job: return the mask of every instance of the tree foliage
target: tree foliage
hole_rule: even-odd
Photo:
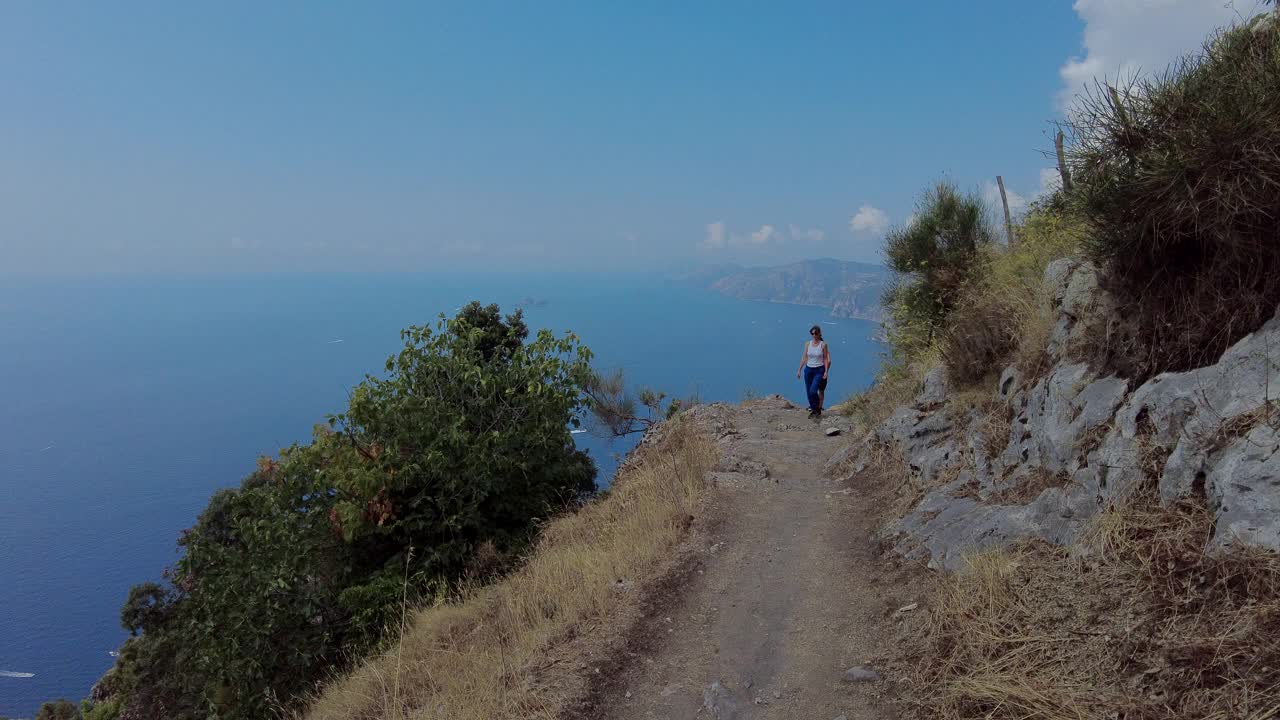
[[[897,279],[886,291],[883,304],[889,311],[895,346],[912,352],[929,345],[958,300],[962,288],[973,272],[979,249],[994,242],[995,233],[989,222],[986,205],[977,195],[961,193],[949,182],[941,182],[925,193],[911,222],[891,230],[886,238],[885,252],[888,266],[897,274]]]
[[[607,435],[617,437],[646,432],[660,421],[671,417],[682,410],[699,403],[698,397],[692,396],[684,399],[674,398],[668,399],[666,393],[642,386],[633,392],[627,385],[623,371],[619,369],[611,372],[591,372],[582,388],[590,402],[593,418]]]
[[[569,429],[578,425],[588,402],[582,391],[591,377],[590,352],[571,335],[557,337],[543,330],[532,340],[519,312],[502,317],[497,307],[471,303],[453,318],[403,331],[404,349],[387,360],[383,376],[370,376],[352,391],[347,409],[316,428],[310,444],[287,447],[275,458],[264,458],[239,487],[218,492],[179,542],[185,554],[167,574],[171,588],[149,583],[134,587],[121,613],[122,625],[137,635],[124,645],[115,667],[103,679],[95,710],[113,703],[120,709],[95,718],[260,718],[291,702],[323,673],[378,645],[398,623],[402,599],[420,603],[448,594],[452,584],[476,567],[477,552],[492,569],[494,555],[509,561],[525,548],[539,524],[594,489],[595,463],[572,445]]]
[[[56,701],[44,703],[37,712],[36,720],[81,720],[82,716],[79,706],[65,699],[61,699]]]

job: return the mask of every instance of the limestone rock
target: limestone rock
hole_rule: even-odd
[[[855,666],[846,670],[844,674],[844,680],[851,683],[874,682],[881,680],[881,675],[876,671],[860,666]]]
[[[930,371],[917,398],[897,410],[865,439],[833,457],[829,467],[865,468],[877,445],[893,446],[929,493],[905,516],[884,532],[901,554],[927,561],[930,567],[958,569],[966,553],[1034,537],[1061,544],[1075,543],[1087,521],[1105,505],[1130,493],[1143,478],[1157,474],[1161,498],[1168,503],[1194,494],[1205,497],[1217,518],[1211,549],[1242,543],[1280,549],[1280,315],[1234,345],[1213,365],[1185,372],[1160,374],[1130,392],[1131,383],[1123,378],[1103,376],[1068,352],[1092,333],[1110,332],[1118,314],[1091,266],[1070,259],[1052,262],[1045,274],[1058,318],[1049,342],[1054,363],[1046,375],[1026,379],[1014,368],[1005,369],[992,390],[996,415],[961,414],[950,406],[944,371]]]
[[[1280,325],[1278,316],[1228,349],[1216,364],[1180,373],[1163,373],[1139,387],[1116,416],[1116,438],[1102,448],[1113,455],[1103,459],[1109,464],[1128,459],[1133,476],[1140,470],[1142,443],[1157,457],[1167,456],[1160,471],[1159,488],[1162,499],[1168,502],[1202,492],[1214,507],[1220,522],[1212,544],[1221,546],[1241,539],[1280,550],[1280,515],[1264,509],[1280,507],[1280,488],[1275,481],[1278,461],[1273,457],[1276,426],[1280,419]]]
[[[1116,322],[1115,303],[1112,297],[1101,289],[1098,270],[1090,263],[1068,258],[1052,261],[1047,267],[1043,278],[1051,296],[1051,302],[1056,313],[1055,323],[1050,336],[1048,350],[1050,357],[1057,361],[1067,359],[1071,352],[1084,346],[1100,333],[1105,334]]]
[[[1273,427],[1265,424],[1255,428],[1212,457],[1205,476],[1214,478],[1208,489],[1210,501],[1217,511],[1216,533],[1210,547],[1228,547],[1238,543],[1280,548],[1280,464],[1280,433]]]
[[[719,681],[715,681],[705,689],[703,695],[704,701],[703,708],[708,711],[710,717],[720,719],[734,718],[738,710],[738,706],[731,694]]]
[[[945,366],[937,366],[928,371],[923,380],[923,389],[915,400],[916,407],[926,408],[944,403],[948,398],[948,386]]]

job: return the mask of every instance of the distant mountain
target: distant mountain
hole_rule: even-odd
[[[781,266],[749,268],[734,266],[706,267],[683,273],[680,280],[705,287],[735,298],[817,306],[830,308],[833,316],[877,321],[881,319],[880,300],[883,291],[891,276],[887,268],[878,265],[829,259],[815,259]]]

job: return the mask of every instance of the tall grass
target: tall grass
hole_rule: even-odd
[[[1121,88],[1101,85],[1081,99],[1070,120],[1071,140],[1068,156],[1074,182],[1073,201],[1096,227],[1088,250],[1105,267],[1135,320],[1140,334],[1114,359],[1121,374],[1140,376],[1203,365],[1270,317],[1280,299],[1280,147],[1280,20],[1273,11],[1245,24],[1213,34],[1198,54],[1184,58],[1160,75]]]
[[[1048,341],[1055,319],[1049,296],[1052,289],[1044,286],[1044,274],[1049,263],[1060,258],[1079,255],[1089,235],[1086,223],[1076,215],[1039,207],[1029,213],[1019,227],[1017,244],[1011,248],[993,245],[983,248],[977,259],[977,270],[961,290],[957,308],[947,319],[940,339],[940,352],[947,364],[951,380],[959,384],[970,383],[984,378],[1005,365],[1015,363],[1025,374],[1034,375],[1045,368]]]
[[[418,610],[411,615],[399,642],[385,655],[371,659],[345,677],[336,679],[315,698],[303,717],[309,720],[490,720],[494,718],[553,718],[585,688],[585,670],[559,656],[568,643],[617,612],[636,596],[623,590],[639,586],[659,573],[686,532],[704,487],[704,476],[714,461],[714,447],[687,423],[677,419],[659,443],[644,449],[639,461],[621,475],[605,498],[550,523],[522,568],[494,585],[474,589],[458,602]]]
[[[1205,551],[1213,526],[1213,514],[1202,502],[1162,507],[1152,487],[1122,503],[1108,507],[1094,520],[1078,553],[1040,543],[971,558],[968,568],[943,580],[911,644],[920,669],[913,681],[921,695],[920,717],[1076,720],[1086,718],[1252,720],[1280,717],[1280,559],[1272,552],[1247,547],[1219,554]]]

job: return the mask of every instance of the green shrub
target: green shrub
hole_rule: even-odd
[[[121,703],[119,699],[109,701],[93,703],[84,702],[85,707],[83,714],[84,720],[117,720],[120,714],[121,708]]]
[[[889,340],[898,352],[914,357],[932,345],[946,317],[954,307],[962,288],[973,272],[979,250],[993,243],[995,234],[989,223],[985,205],[977,195],[960,193],[953,185],[943,182],[928,191],[920,201],[913,222],[889,231],[885,252],[889,267],[898,275],[886,292],[882,303],[889,313]]]
[[[594,489],[595,464],[573,445],[569,431],[585,409],[590,353],[573,337],[541,332],[531,342],[519,312],[502,318],[496,307],[472,303],[451,320],[403,331],[404,349],[387,361],[385,377],[369,377],[351,393],[348,410],[317,427],[311,443],[283,449],[278,458],[264,458],[238,488],[216,492],[195,525],[178,541],[186,552],[167,576],[173,589],[147,583],[132,590],[121,615],[123,626],[135,633],[102,683],[101,701],[122,707],[120,718],[263,718],[292,703],[319,679],[395,635],[403,601],[416,604],[440,597],[474,565],[473,556],[484,553],[486,566],[509,562],[527,547],[539,524]]]
[[[65,699],[61,699],[56,701],[44,703],[39,709],[36,716],[36,720],[81,720],[82,716],[79,706]]]
[[[1118,370],[1135,375],[1190,368],[1214,360],[1226,347],[1264,322],[1280,303],[1280,19],[1270,12],[1252,22],[1214,34],[1198,55],[1185,58],[1161,75],[1121,89],[1101,85],[1085,97],[1071,119],[1070,165],[1074,182],[1073,199],[1095,228],[1089,252],[1107,271],[1113,285],[1130,310],[1139,333],[1132,347],[1120,348]]]

